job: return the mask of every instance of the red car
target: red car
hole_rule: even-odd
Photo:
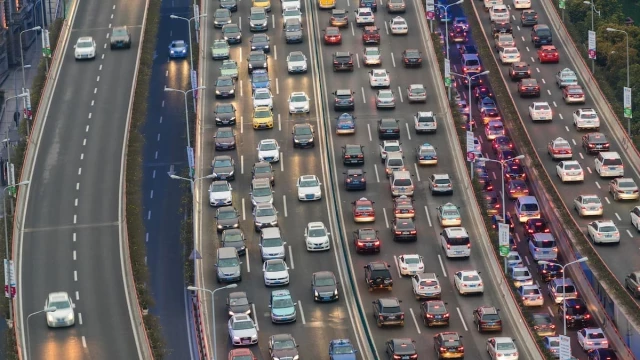
[[[378,231],[371,228],[362,228],[353,232],[353,238],[354,244],[358,253],[363,252],[380,252],[381,243],[378,235]]]
[[[228,354],[228,360],[255,360],[257,359],[254,355],[251,350],[244,348],[238,348],[240,349],[235,349],[231,350]]]
[[[559,53],[557,49],[554,45],[542,45],[537,51],[538,59],[540,63],[544,63],[548,62],[557,63],[559,62]]]
[[[538,218],[534,219],[529,219],[524,225],[525,233],[529,234],[542,233],[550,233],[550,230],[545,220],[541,218]]]
[[[324,32],[324,40],[325,44],[341,44],[342,42],[342,38],[341,33],[338,27],[327,27]]]
[[[355,222],[375,222],[375,211],[373,206],[374,202],[364,197],[352,202],[352,206],[353,218]]]
[[[463,43],[468,41],[468,34],[462,26],[455,26],[450,29],[449,34],[449,39],[455,43],[463,42]]]
[[[363,32],[362,39],[364,44],[380,44],[380,36],[379,29],[375,26],[365,26],[363,30]]]

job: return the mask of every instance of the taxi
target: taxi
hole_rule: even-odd
[[[273,118],[273,114],[270,108],[265,106],[260,106],[255,108],[252,120],[252,124],[254,129],[269,129],[273,128],[274,124]]]
[[[561,159],[572,159],[573,154],[572,153],[572,149],[568,141],[560,137],[559,137],[549,142],[548,147],[548,153],[554,160]]]
[[[438,159],[436,151],[434,146],[428,143],[424,143],[417,149],[416,154],[418,164],[423,165],[437,165]]]
[[[460,209],[459,207],[452,203],[447,203],[438,207],[437,208],[437,216],[441,226],[443,227],[456,226],[461,226],[462,222],[461,218]]]
[[[355,201],[352,202],[352,208],[353,218],[356,223],[365,222],[375,222],[375,210],[373,206],[374,202],[364,197],[363,197]]]
[[[354,349],[354,347],[349,339],[335,339],[330,341],[329,348],[329,356],[330,360],[356,360],[356,354],[359,350]]]
[[[571,85],[577,85],[578,83],[577,77],[575,73],[575,72],[568,68],[566,68],[556,73],[556,83],[560,89],[561,88]]]
[[[252,7],[256,7],[265,8],[266,11],[269,12],[271,11],[271,1],[269,0],[252,0]]]

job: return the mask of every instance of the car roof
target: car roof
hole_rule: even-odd
[[[382,298],[378,299],[379,303],[384,307],[399,306],[400,303],[398,299],[393,297],[389,297],[391,298]]]
[[[498,311],[494,306],[485,305],[478,307],[477,311],[478,310],[480,311],[484,314],[498,314]]]
[[[387,263],[383,261],[374,261],[372,262],[371,262],[367,265],[373,270],[377,270],[388,269]],[[362,230],[368,230],[366,229],[359,229]],[[372,229],[367,229],[370,230],[374,230]]]
[[[48,297],[50,302],[59,301],[69,301],[69,296],[67,292],[51,292]]]
[[[272,335],[270,338],[270,340],[276,341],[293,340],[295,341],[294,337],[290,334],[275,334],[277,335]]]
[[[398,346],[409,345],[413,344],[413,340],[409,338],[394,338],[390,340],[393,342],[394,346]]]
[[[302,175],[301,177],[300,175],[300,180],[315,180],[318,178],[314,175]]]
[[[236,322],[241,321],[249,321],[253,322],[252,318],[249,316],[245,314],[236,314],[238,315],[233,315],[232,317]]]
[[[290,297],[291,295],[289,290],[285,289],[280,289],[276,290],[273,290],[271,293],[271,297]]]
[[[242,291],[238,291],[236,292],[231,292],[228,294],[228,298],[233,299],[247,298],[247,296],[246,292]]]
[[[352,90],[348,89],[339,89],[335,91],[336,95],[352,95]]]
[[[277,141],[274,139],[264,139],[260,141],[260,144],[277,144]]]

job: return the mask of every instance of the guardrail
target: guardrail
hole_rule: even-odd
[[[196,293],[190,295],[191,306],[191,310],[194,329],[195,339],[197,347],[198,353],[198,359],[203,360],[209,359],[209,354],[206,337],[206,332],[204,326],[204,322],[202,316],[200,296],[198,292],[194,292]]]

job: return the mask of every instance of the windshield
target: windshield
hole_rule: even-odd
[[[385,151],[388,152],[399,152],[400,150],[400,146],[396,145],[389,145],[385,146]]]
[[[245,330],[252,329],[255,327],[254,326],[253,322],[249,320],[250,321],[237,321],[233,323],[233,330]]]
[[[261,61],[265,60],[265,55],[261,54],[253,54],[249,56],[249,61]]]
[[[255,12],[257,13],[252,13],[250,17],[251,20],[261,20],[266,19],[266,13],[262,12]]]
[[[227,235],[224,237],[224,241],[228,243],[235,242],[242,242],[243,240],[243,238],[241,234],[229,234],[231,235]],[[235,214],[234,215],[235,217]]]
[[[225,184],[222,184],[218,185],[212,185],[211,190],[213,192],[224,192],[229,190],[227,185]]]
[[[298,24],[291,24],[286,26],[286,31],[289,32],[299,31],[301,30],[301,26]]]
[[[236,214],[235,211],[225,211],[223,212],[219,212],[218,217],[218,219],[232,219],[236,218]]]
[[[54,307],[57,309],[55,310],[60,310],[69,309],[71,306],[69,301],[64,300],[62,301],[57,301],[49,303],[49,307]]]
[[[516,349],[514,344],[512,343],[498,343],[496,347],[498,351],[499,350],[514,350]]]
[[[257,209],[256,214],[257,217],[274,216],[275,216],[276,213],[274,208],[270,207],[268,208],[263,208]]]
[[[93,45],[92,41],[82,41],[77,43],[77,48],[89,48],[93,46]]]
[[[372,56],[376,56],[380,54],[381,53],[377,50],[366,50],[365,53],[365,55]]]
[[[262,197],[271,195],[272,193],[271,189],[268,187],[264,187],[260,188],[254,188],[253,192],[253,196],[256,197]]]
[[[312,133],[311,129],[307,127],[301,127],[303,128],[298,127],[300,128],[296,128],[295,134],[298,135],[312,135]]]
[[[232,165],[232,164],[231,160],[225,159],[221,160],[217,160],[215,161],[213,166],[214,168],[221,167],[231,167]]]
[[[288,9],[284,11],[284,16],[296,16],[300,15],[300,11],[296,9]]]
[[[218,263],[218,267],[220,268],[231,267],[235,267],[239,265],[238,260],[235,258],[231,258],[227,259],[219,259]]]
[[[316,278],[315,285],[320,287],[321,286],[330,286],[335,285],[335,280],[332,278],[328,277],[326,278]]]
[[[232,86],[233,84],[233,80],[229,78],[222,78],[217,80],[216,86]]]
[[[290,349],[295,348],[295,343],[291,340],[282,340],[278,341],[274,341],[273,345],[273,349],[279,350],[282,349]]]
[[[269,78],[267,74],[256,74],[252,76],[253,81],[256,82],[268,82],[269,80]],[[269,93],[265,92],[261,94],[263,98],[265,98],[267,97],[263,94],[269,95],[267,94]],[[258,97],[257,93],[256,96],[257,97]]]
[[[226,26],[223,28],[223,32],[230,33],[239,33],[240,31],[239,27],[236,25],[232,25],[234,26]]]
[[[278,262],[274,263],[268,263],[266,269],[267,272],[286,271],[286,268],[283,262]]]
[[[307,101],[306,96],[302,95],[296,95],[291,97],[291,102],[305,102]]]
[[[396,167],[403,166],[403,160],[401,159],[389,159],[387,163],[389,167]]]
[[[260,145],[260,151],[267,151],[276,150],[277,148],[276,144],[274,143],[264,143]]]
[[[258,174],[269,173],[272,171],[270,167],[271,166],[256,166],[254,169],[254,173]]]
[[[224,69],[235,69],[237,68],[237,64],[233,62],[224,62],[221,68]],[[219,45],[219,47],[226,47],[226,44],[222,43],[220,44]]]
[[[217,135],[218,138],[229,138],[233,137],[233,132],[229,131],[219,131]]]
[[[230,305],[235,306],[248,305],[248,299],[243,297],[244,298],[234,298],[230,299]]]
[[[407,264],[420,264],[421,262],[420,258],[410,257],[412,258],[404,258],[404,262]]]
[[[294,305],[291,298],[282,298],[278,299],[275,299],[272,304],[272,308],[276,309],[277,308],[290,308],[294,306]]]
[[[352,347],[350,346],[334,346],[333,350],[333,354],[353,354],[354,352]]]
[[[271,112],[268,110],[258,110],[260,111],[255,111],[254,116],[254,117],[259,118],[266,118],[271,117]],[[275,145],[273,144],[269,144],[274,147],[272,148],[275,149]],[[261,148],[262,150],[262,147]]]
[[[283,246],[283,242],[281,238],[265,238],[264,240],[263,238],[262,245],[264,247],[278,247]]]
[[[326,236],[326,230],[323,228],[313,228],[309,230],[309,237],[322,237]]]
[[[289,60],[292,61],[298,62],[299,61],[305,61],[305,57],[303,55],[299,54],[292,54],[291,56],[290,54]]]
[[[300,183],[300,187],[313,187],[318,186],[318,182],[314,179],[310,180],[301,180]]]
[[[228,10],[226,9],[219,9],[218,11],[217,9],[214,16],[217,17],[228,17]]]
[[[262,100],[270,99],[271,97],[270,93],[268,92],[256,92],[254,96],[255,99]]]

